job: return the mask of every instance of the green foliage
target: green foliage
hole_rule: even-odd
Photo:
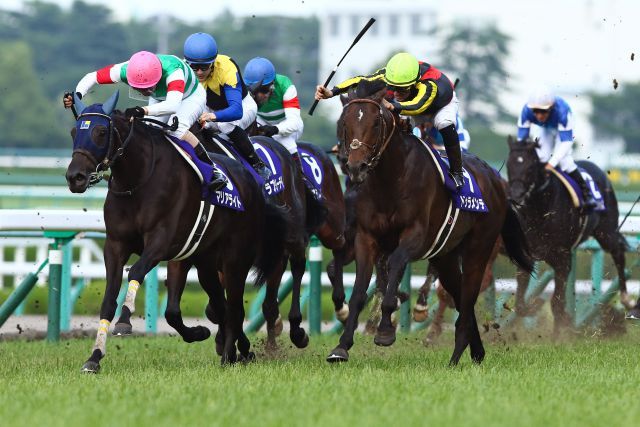
[[[510,37],[498,29],[495,24],[477,25],[469,25],[469,23],[456,22],[449,28],[444,30],[444,37],[440,54],[442,61],[442,67],[460,79],[460,86],[456,89],[461,101],[461,110],[465,120],[473,120],[486,125],[490,124],[496,121],[515,121],[501,104],[498,97],[502,92],[508,89],[505,84],[507,73],[504,62],[508,58]]]
[[[593,106],[590,118],[595,130],[597,138],[609,139],[619,137],[625,140],[627,152],[640,152],[640,104],[637,99],[640,99],[640,82],[635,83],[622,84],[616,93],[599,94],[593,93],[589,95]]]
[[[32,51],[25,42],[0,42],[0,48],[4,54],[0,57],[0,127],[2,131],[1,141],[3,146],[11,145],[20,147],[49,146],[54,141],[62,141],[65,137],[66,131],[61,127],[52,125],[58,122],[59,118],[53,106],[53,102],[45,96],[42,80],[30,66],[32,59]]]

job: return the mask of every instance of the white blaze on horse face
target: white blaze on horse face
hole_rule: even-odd
[[[523,161],[523,157],[519,156],[518,155],[517,159],[516,159],[518,163],[523,163],[524,159]]]
[[[358,120],[361,121],[364,114],[362,110],[360,108],[358,115]]]

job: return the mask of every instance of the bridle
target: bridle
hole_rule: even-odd
[[[77,153],[86,157],[96,165],[95,171],[89,174],[89,181],[88,188],[94,186],[104,179],[107,172],[124,153],[134,134],[134,127],[136,122],[145,122],[152,123],[170,131],[175,131],[178,127],[178,119],[174,116],[172,125],[153,119],[145,117],[141,118],[133,118],[128,135],[123,142],[117,127],[114,125],[112,116],[105,114],[92,112],[76,115],[74,110],[74,115],[77,121],[84,117],[99,117],[107,120],[108,124],[108,145],[107,154],[104,159],[100,162],[88,151],[84,149],[74,149],[72,155]],[[130,196],[150,179],[154,172],[155,168],[155,145],[152,141],[152,166],[147,176],[132,189],[123,191],[114,190],[111,186],[112,181],[110,175],[108,181],[109,187],[109,191],[116,195],[125,195]],[[114,150],[114,134],[117,135],[118,140],[122,142],[118,148]]]
[[[378,116],[381,123],[380,131],[375,143],[372,145],[359,140],[355,138],[346,146],[346,127],[343,122],[343,138],[348,156],[351,150],[356,150],[364,146],[368,148],[374,154],[369,161],[365,163],[367,170],[372,170],[378,163],[382,154],[387,147],[394,133],[396,126],[395,120],[392,119],[392,126],[391,131],[387,133],[387,121],[385,120],[383,106],[374,100],[362,98],[352,100],[343,107],[344,110],[353,104],[369,103],[374,105],[378,108],[379,114]]]
[[[539,193],[547,189],[549,185],[551,180],[547,178],[543,180],[542,184],[538,186],[539,180],[540,180],[537,176],[534,180],[527,185],[527,181],[523,178],[509,179],[509,185],[517,183],[521,184],[523,188],[527,188],[525,192],[521,198],[521,202],[516,202],[517,204],[521,204],[525,202],[531,195],[535,193]],[[543,175],[544,178],[544,172]]]

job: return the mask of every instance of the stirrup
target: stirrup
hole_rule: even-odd
[[[260,160],[254,164],[252,166],[258,174],[259,175],[264,179],[262,180],[268,181],[269,179],[272,175],[272,171],[265,164],[265,163]]]
[[[452,179],[453,180],[457,190],[460,191],[464,185],[464,177],[462,173],[463,172],[455,172],[449,171],[449,175]]]
[[[219,172],[214,170],[214,172],[211,180],[207,185],[210,191],[216,192],[224,188],[228,183],[227,179],[224,175]]]

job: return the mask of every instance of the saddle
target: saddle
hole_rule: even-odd
[[[573,206],[576,208],[581,208],[584,204],[584,200],[582,191],[574,179],[566,173],[556,168],[548,170],[561,182],[571,198]],[[582,168],[578,167],[578,169],[583,177],[593,197],[597,204],[593,211],[605,211],[606,209],[603,198],[595,181],[587,171]]]

